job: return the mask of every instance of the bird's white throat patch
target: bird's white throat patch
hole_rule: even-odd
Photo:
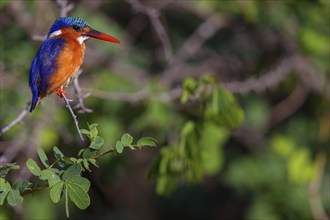
[[[87,36],[79,36],[77,39],[80,44],[81,44],[86,40],[90,38]]]

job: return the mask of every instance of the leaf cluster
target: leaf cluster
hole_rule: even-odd
[[[37,148],[38,155],[43,167],[39,166],[36,161],[30,158],[26,161],[26,165],[31,174],[39,178],[39,184],[34,184],[28,181],[23,181],[16,183],[13,187],[5,178],[0,178],[0,205],[4,205],[5,199],[10,206],[15,206],[23,203],[23,195],[29,193],[35,192],[41,189],[48,187],[50,188],[50,197],[53,203],[58,203],[63,197],[65,201],[66,215],[69,218],[69,200],[77,207],[82,210],[87,208],[90,204],[90,198],[88,194],[90,186],[90,181],[82,175],[84,171],[92,172],[90,166],[99,167],[97,159],[102,156],[109,153],[122,153],[124,148],[128,147],[133,150],[137,147],[150,146],[156,146],[157,143],[155,139],[147,137],[141,139],[137,141],[137,144],[133,145],[133,138],[130,134],[126,133],[117,142],[116,147],[103,152],[99,152],[104,144],[104,139],[98,135],[97,124],[88,124],[88,129],[82,129],[81,132],[88,137],[90,143],[88,147],[80,150],[76,157],[67,157],[57,146],[53,147],[53,154],[56,160],[51,165],[45,151],[41,148]],[[2,176],[4,176],[11,170],[18,169],[18,166],[14,164],[6,164],[1,170]]]
[[[183,182],[194,183],[198,182],[206,175],[211,175],[217,173],[221,169],[223,162],[223,146],[228,138],[230,131],[240,126],[244,117],[243,111],[233,95],[219,85],[214,77],[207,75],[197,79],[188,78],[184,80],[182,85],[181,102],[185,105],[189,105],[189,102],[195,102],[195,107],[201,109],[201,118],[194,120],[191,119],[186,121],[181,130],[178,142],[169,144],[169,146],[162,148],[160,154],[156,160],[153,167],[150,172],[150,176],[156,180],[156,193],[163,195],[168,195],[174,191],[177,185]]]

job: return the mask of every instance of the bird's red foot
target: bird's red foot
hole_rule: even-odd
[[[63,94],[66,95],[66,91],[64,89],[60,88],[59,88],[55,90],[57,95],[61,98],[63,98]]]

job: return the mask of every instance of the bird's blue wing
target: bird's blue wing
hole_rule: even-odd
[[[30,110],[31,112],[35,107],[41,94],[45,95],[48,85],[47,80],[50,75],[56,71],[57,65],[57,58],[59,53],[63,48],[65,42],[61,39],[48,38],[43,42],[38,51],[32,63],[30,71],[29,79],[29,83],[31,90],[32,94],[32,98]]]

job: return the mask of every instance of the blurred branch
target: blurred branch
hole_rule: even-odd
[[[179,49],[178,51],[174,56],[172,60],[172,65],[175,65],[181,62],[183,62],[198,51],[208,39],[212,37],[217,31],[227,25],[227,21],[222,17],[217,14],[213,14],[208,17],[203,23],[199,25],[195,31],[191,35],[184,43]]]
[[[245,94],[252,91],[259,93],[263,92],[268,89],[274,89],[282,82],[292,73],[294,73],[300,78],[307,90],[309,89],[323,95],[330,99],[330,94],[324,94],[326,90],[327,84],[327,80],[322,73],[317,72],[317,70],[313,66],[308,59],[299,54],[296,54],[290,57],[285,57],[278,63],[274,69],[264,74],[260,78],[256,78],[252,77],[244,81],[223,82],[222,85],[232,92],[241,94]]]
[[[293,69],[294,62],[294,57],[285,57],[278,63],[274,69],[266,73],[259,78],[256,78],[252,77],[244,81],[224,82],[222,83],[224,87],[225,87],[232,92],[241,94],[245,94],[251,91],[253,91],[257,93],[261,93],[267,89],[272,89],[276,87],[280,83],[290,74]]]
[[[65,17],[69,15],[68,14],[74,7],[74,5],[73,4],[69,4],[69,1],[67,0],[56,0],[56,2],[58,6],[60,11],[60,15],[61,17]]]
[[[113,92],[98,90],[93,90],[92,96],[102,99],[109,100],[111,100],[124,101],[133,104],[148,99],[152,99],[157,100],[163,103],[167,103],[174,100],[179,99],[181,95],[182,89],[181,87],[177,87],[167,92],[155,93],[150,91],[146,89],[145,88],[137,92],[132,93],[126,92]]]
[[[160,16],[160,11],[155,8],[149,7],[143,4],[138,0],[126,0],[136,12],[144,14],[148,16],[153,27],[161,42],[163,47],[166,60],[171,60],[173,52],[172,51],[172,47],[169,38],[165,29],[159,18]]]
[[[47,35],[33,35],[32,38],[34,41],[39,41],[43,42],[45,39],[46,41]]]
[[[67,0],[56,0],[56,2],[59,8],[60,15],[61,17],[65,17],[69,15],[68,14],[74,7],[74,5],[73,4],[69,4],[69,1]],[[32,36],[33,41],[44,41],[47,37],[47,35],[35,35],[31,33],[29,34]],[[23,26],[26,27],[24,26],[28,27],[29,26],[28,22],[24,22],[27,24]],[[22,11],[21,7],[18,6],[15,8],[19,7],[19,10]],[[29,20],[29,22],[33,22],[31,21]],[[18,10],[17,8],[16,10]],[[21,19],[23,19],[22,17]]]
[[[165,70],[162,74],[162,80],[161,78],[162,83],[166,85],[170,85],[177,78],[178,74],[182,68],[183,65],[188,58],[194,55],[198,51],[202,48],[203,44],[210,38],[220,29],[227,25],[227,21],[217,14],[212,14],[201,24],[197,28],[179,49],[177,53],[173,57],[171,61],[171,67]]]
[[[150,92],[145,89],[143,89],[141,90],[133,93],[123,92],[113,92],[98,90],[93,90],[93,96],[99,98],[107,100],[115,100],[124,101],[129,103],[134,104],[145,99],[150,97]]]
[[[22,111],[21,112],[15,119],[6,126],[3,128],[1,128],[0,135],[1,136],[9,130],[15,125],[23,120],[25,117],[27,115],[30,104],[28,104],[26,108]]]
[[[315,166],[315,171],[316,171],[314,179],[311,182],[308,187],[309,202],[314,219],[330,220],[326,213],[322,205],[321,199],[320,196],[320,188],[326,164],[326,160],[327,160],[326,156],[324,152],[320,152],[316,155]]]
[[[271,113],[272,111],[272,118],[270,122],[269,123],[268,128],[261,130],[267,131],[271,127],[272,127],[282,121],[286,118],[293,114],[302,106],[306,99],[309,92],[309,89],[304,86],[300,83],[299,83],[290,95],[285,99],[272,108]]]

